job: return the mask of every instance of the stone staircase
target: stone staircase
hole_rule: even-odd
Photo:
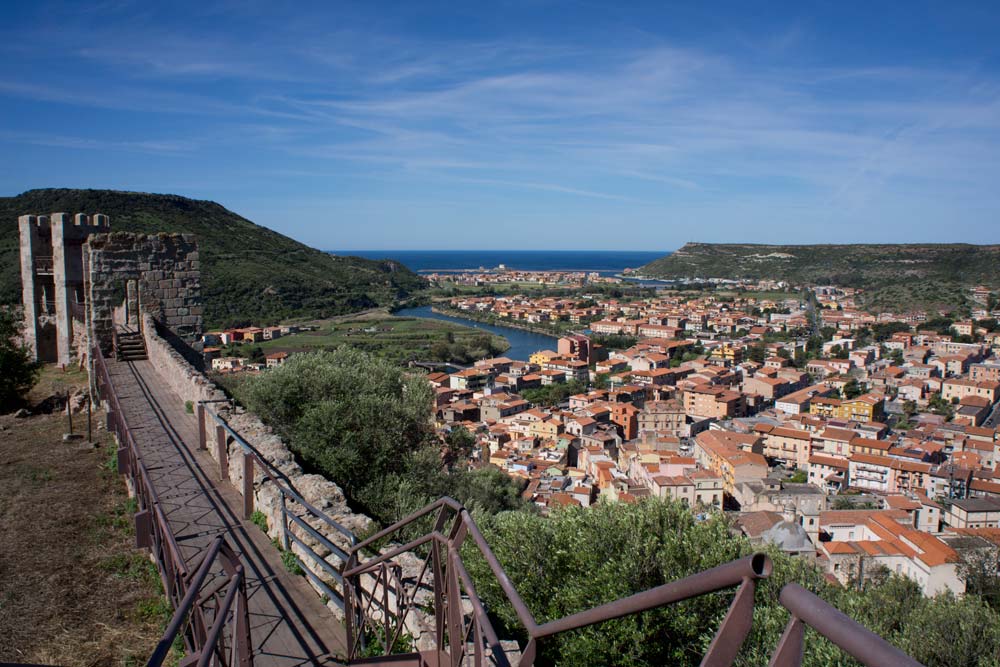
[[[147,353],[144,339],[141,333],[137,331],[118,330],[117,334],[116,359],[120,361],[130,361],[143,360],[147,359]]]

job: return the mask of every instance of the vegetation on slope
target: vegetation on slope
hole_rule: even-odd
[[[387,305],[424,288],[426,281],[396,262],[331,256],[250,221],[213,202],[189,199],[180,196],[101,190],[46,189],[29,191],[15,197],[0,198],[0,303],[17,303],[20,299],[17,216],[61,212],[103,213],[110,216],[112,230],[147,233],[193,233],[199,241],[206,326],[273,323],[289,317],[327,317]]]
[[[547,517],[525,512],[508,512],[492,516],[477,512],[476,518],[485,538],[538,622],[542,623],[688,576],[763,549],[730,531],[725,518],[717,514],[698,522],[690,509],[677,502],[648,499],[636,504],[601,503],[589,508],[564,508]],[[929,667],[997,667],[1000,663],[1000,596],[971,594],[960,597],[948,594],[925,599],[916,583],[883,570],[867,577],[864,586],[832,586],[811,562],[768,549],[775,566],[771,577],[760,582],[755,595],[753,627],[736,664],[745,667],[766,665],[789,618],[777,595],[786,583],[797,582]],[[734,588],[539,641],[539,663],[566,665],[659,665],[694,666],[700,663],[732,600]],[[486,607],[506,626],[506,637],[520,628],[515,614],[483,559],[467,546],[462,553]],[[851,667],[859,664],[813,632],[806,632],[805,667]],[[994,569],[989,580],[998,582]]]
[[[497,469],[469,471],[456,464],[466,457],[473,443],[470,435],[458,429],[443,444],[434,432],[431,417],[433,391],[424,377],[405,372],[388,360],[374,357],[358,350],[342,346],[336,350],[293,355],[284,365],[247,380],[235,390],[240,401],[278,432],[304,464],[340,485],[352,506],[388,525],[444,495],[491,513],[522,506],[519,486]]]
[[[147,550],[136,549],[133,516],[138,507],[117,471],[115,439],[103,429],[93,432],[99,448],[81,450],[79,441],[63,442],[67,419],[58,408],[50,415],[54,397],[88,388],[87,372],[47,365],[42,372],[39,383],[28,397],[36,414],[25,419],[0,414],[0,582],[0,664],[42,664],[81,667],[146,664],[173,613]],[[183,645],[175,646],[165,664],[176,665],[182,656]]]
[[[774,279],[794,283],[829,284],[865,289],[865,306],[882,309],[921,307],[953,307],[967,303],[967,288],[979,284],[1000,288],[1000,245],[945,244],[772,245],[688,243],[676,252],[650,263],[640,270],[644,275],[666,278]]]
[[[11,311],[0,310],[0,414],[19,405],[29,390],[36,384],[41,365],[33,360],[30,351],[19,341],[20,322]]]

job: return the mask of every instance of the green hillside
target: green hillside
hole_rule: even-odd
[[[864,304],[875,309],[897,309],[917,307],[953,307],[966,305],[968,287],[981,284],[1000,288],[1000,246],[961,244],[864,244],[842,245],[785,245],[688,243],[676,252],[650,263],[639,270],[645,275],[666,278],[687,278],[774,279],[799,284],[831,284],[865,289]]]
[[[21,215],[57,212],[109,214],[113,230],[145,233],[174,232],[195,234],[199,243],[202,262],[202,290],[206,308],[206,326],[213,327],[245,323],[265,323],[296,316],[325,317],[389,304],[424,288],[424,280],[397,262],[331,256],[252,222],[211,201],[194,200],[178,196],[101,190],[46,189],[29,191],[14,197],[0,199],[0,303],[14,303],[20,300],[17,217]]]

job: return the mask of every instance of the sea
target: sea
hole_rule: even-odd
[[[670,253],[666,250],[659,251],[639,250],[635,251],[601,250],[572,251],[522,250],[349,250],[351,251],[329,251],[338,255],[351,255],[374,259],[393,259],[419,273],[435,273],[474,271],[481,268],[490,269],[503,265],[508,269],[542,271],[578,271],[597,272],[607,277],[621,273],[624,268],[638,268]]]

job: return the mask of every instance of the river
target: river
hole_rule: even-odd
[[[537,351],[545,349],[555,349],[557,342],[555,337],[526,331],[509,327],[492,325],[434,312],[431,306],[422,306],[402,309],[395,312],[395,316],[410,317],[416,317],[448,321],[470,327],[484,330],[507,339],[511,346],[503,355],[511,359],[521,361],[528,361],[531,354]]]

